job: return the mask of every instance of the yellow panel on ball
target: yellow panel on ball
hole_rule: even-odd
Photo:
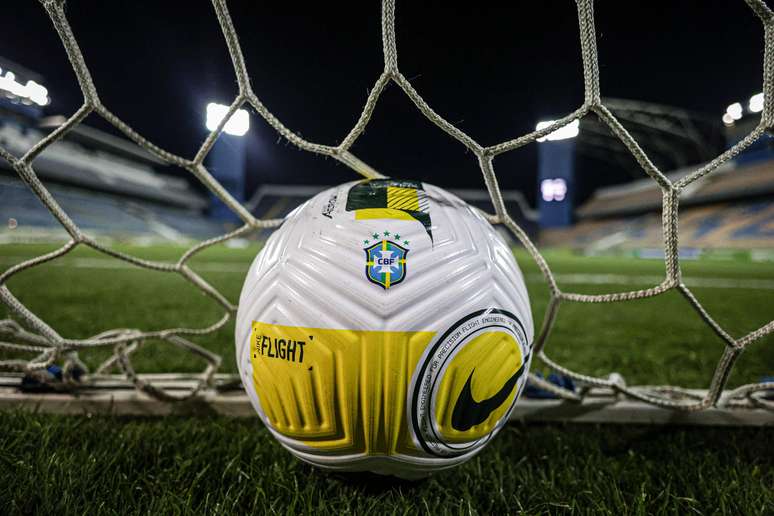
[[[421,354],[435,334],[431,332],[389,332],[295,327],[254,322],[251,338],[251,358],[254,386],[267,417],[275,431],[315,449],[336,451],[342,453],[376,453],[386,455],[415,450],[407,431],[405,401],[410,379]]]

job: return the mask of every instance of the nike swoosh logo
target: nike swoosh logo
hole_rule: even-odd
[[[475,368],[471,372],[455,404],[452,415],[451,424],[454,429],[460,431],[466,431],[473,427],[485,421],[493,411],[499,407],[509,396],[514,387],[524,372],[529,355],[527,355],[521,366],[494,395],[480,402],[475,400],[472,395],[471,384]]]

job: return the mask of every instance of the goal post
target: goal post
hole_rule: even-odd
[[[24,387],[24,374],[6,373],[0,377],[0,410],[23,408],[46,413],[74,415],[85,414],[100,414],[149,416],[217,414],[232,417],[253,417],[255,412],[237,376],[222,374],[214,375],[203,388],[200,376],[180,374],[147,374],[138,376],[142,384],[154,386],[158,391],[147,392],[122,375],[102,375],[78,387],[77,391],[47,389],[41,391]],[[632,424],[655,425],[730,426],[764,426],[772,424],[770,401],[762,400],[763,404],[759,406],[752,402],[742,392],[728,391],[716,406],[697,411],[682,411],[661,407],[619,395],[612,389],[592,388],[576,400],[524,397],[516,404],[510,421]],[[686,390],[684,394],[698,400],[707,396],[706,390]]]
[[[261,100],[259,92],[254,91],[226,0],[211,1],[231,58],[239,90],[219,125],[209,133],[193,157],[179,156],[146,138],[113,113],[101,99],[61,0],[40,0],[62,42],[83,95],[83,103],[71,117],[20,156],[0,147],[0,159],[5,160],[68,234],[68,241],[53,251],[17,263],[0,272],[0,299],[13,317],[0,321],[0,348],[14,356],[0,361],[0,407],[33,406],[51,412],[99,411],[129,413],[164,414],[204,404],[219,412],[241,416],[249,407],[243,392],[233,389],[236,379],[216,374],[222,358],[191,339],[211,334],[232,323],[238,305],[191,267],[190,260],[209,247],[280,225],[282,219],[259,219],[214,178],[204,163],[230,116],[246,105],[255,110],[278,134],[303,151],[332,158],[352,169],[356,177],[381,177],[380,173],[351,152],[354,144],[364,132],[387,84],[397,86],[429,123],[440,129],[476,158],[493,210],[486,219],[507,229],[525,249],[539,270],[551,295],[534,346],[535,356],[545,365],[574,381],[576,390],[530,375],[531,384],[546,395],[541,398],[527,398],[518,403],[515,417],[534,420],[621,421],[660,423],[771,424],[774,420],[774,402],[769,398],[774,382],[751,383],[733,390],[726,389],[731,369],[744,350],[774,332],[774,319],[743,336],[734,336],[708,312],[682,279],[678,229],[680,193],[743,151],[774,125],[774,14],[762,0],[745,0],[762,24],[765,33],[762,84],[764,102],[760,122],[747,136],[711,161],[679,179],[671,180],[658,168],[604,102],[601,95],[593,0],[576,0],[583,70],[584,100],[578,108],[543,128],[486,147],[436,111],[400,71],[395,29],[396,0],[383,0],[381,25],[384,64],[353,127],[335,144],[309,141],[287,127]],[[563,290],[558,284],[554,272],[526,231],[511,217],[494,166],[497,157],[531,143],[587,116],[596,116],[621,141],[645,173],[661,189],[665,271],[662,280],[648,288],[595,295]],[[186,170],[237,216],[241,225],[228,233],[194,244],[174,262],[147,259],[105,246],[76,224],[35,172],[36,162],[42,152],[73,130],[89,115],[99,116],[159,160]],[[561,306],[572,303],[607,304],[659,296],[672,291],[682,296],[705,324],[724,344],[709,385],[704,390],[630,385],[615,372],[603,377],[581,374],[549,358],[552,347],[563,345],[550,338]],[[10,280],[44,264],[54,262],[82,247],[138,268],[178,276],[218,306],[222,315],[217,321],[197,327],[173,327],[162,329],[94,329],[94,337],[82,339],[63,334],[23,303],[9,285]],[[194,354],[207,364],[199,375],[144,375],[134,369],[131,355],[141,347],[161,342],[172,345],[178,352]],[[89,372],[80,357],[98,348],[111,349],[111,354],[99,368]],[[39,392],[24,392],[23,380],[39,383]]]

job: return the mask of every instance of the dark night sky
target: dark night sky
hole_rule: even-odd
[[[506,6],[468,2],[457,8],[446,2],[401,2],[397,6],[399,67],[433,108],[481,142],[489,145],[530,131],[538,120],[557,117],[576,108],[583,101],[582,75],[575,4],[569,0],[511,2]],[[202,111],[209,100],[227,103],[236,95],[236,83],[213,10],[208,1],[119,1],[71,0],[66,10],[104,103],[142,134],[171,151],[191,157],[204,136]],[[595,7],[603,96],[657,102],[700,111],[719,118],[730,102],[746,99],[760,89],[763,40],[762,26],[742,0],[625,2],[600,0]],[[256,94],[286,125],[310,140],[337,144],[357,118],[368,91],[382,69],[379,2],[305,4],[244,1],[229,2]],[[424,119],[394,84],[383,95],[370,126],[352,151],[383,173],[459,187],[482,187],[474,156]],[[44,75],[53,100],[49,114],[72,114],[82,99],[57,36],[42,7],[32,0],[6,0],[3,11],[9,13],[0,32],[0,54]],[[339,183],[356,177],[342,164],[296,150],[254,115],[249,137],[249,183]],[[502,186],[534,193],[536,151],[533,144],[497,159],[495,164]],[[86,123],[105,128],[93,115]],[[585,181],[615,182],[589,177]]]

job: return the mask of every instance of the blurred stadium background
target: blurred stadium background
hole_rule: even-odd
[[[645,258],[663,258],[660,214],[662,193],[650,178],[630,179],[638,173],[625,147],[596,120],[588,117],[540,143],[532,202],[519,190],[505,190],[504,195],[513,218],[544,247],[562,246],[587,254],[623,254]],[[169,170],[161,160],[122,138],[83,123],[45,151],[36,163],[36,171],[77,224],[95,235],[138,243],[180,242],[210,238],[234,227],[237,221],[227,209],[188,178]],[[729,254],[754,260],[774,260],[774,144],[768,134],[742,155],[696,183],[681,199],[681,254],[685,259]],[[756,124],[763,105],[760,93],[741,99],[729,99],[728,111],[712,116],[648,102],[610,99],[605,102],[673,182],[737,142]],[[34,84],[45,88],[45,78],[17,64],[0,58],[0,145],[19,156],[65,120],[63,116],[48,111],[49,97],[35,98]],[[250,124],[244,112],[246,126],[225,134],[211,155],[209,165],[214,174],[258,218],[280,218],[328,185],[258,184],[249,190],[245,166],[245,144],[241,139]],[[5,162],[0,162],[0,242],[54,241],[65,236],[57,222]],[[597,181],[584,182],[585,177],[612,166],[631,174],[620,174],[623,181],[594,188]],[[485,190],[452,189],[458,196],[488,212],[494,212]],[[251,238],[264,239],[266,232]]]

